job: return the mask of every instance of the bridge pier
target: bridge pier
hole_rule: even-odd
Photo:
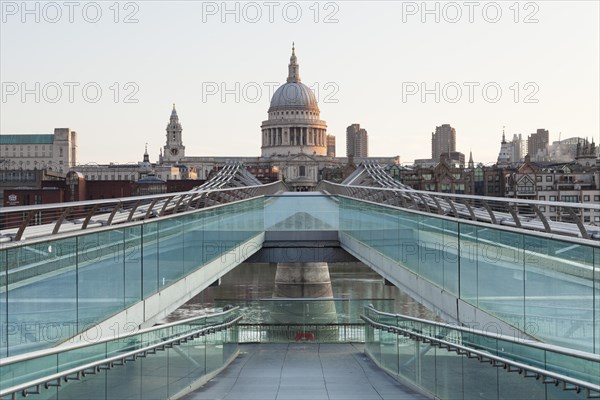
[[[289,299],[289,301],[275,301],[271,310],[271,322],[281,324],[299,324],[298,328],[293,333],[293,337],[287,338],[299,341],[311,341],[318,340],[322,341],[329,337],[333,338],[337,337],[337,331],[334,326],[329,329],[315,326],[320,325],[334,324],[338,322],[328,264],[324,262],[312,262],[308,263],[278,263],[276,272],[273,298]]]
[[[333,294],[329,271],[328,264],[324,262],[309,262],[307,263],[278,263],[275,278],[275,289],[273,297],[280,298],[333,298]]]

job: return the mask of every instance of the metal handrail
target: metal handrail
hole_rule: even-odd
[[[374,328],[404,336],[417,341],[421,341],[435,347],[445,348],[448,351],[453,351],[468,358],[476,358],[481,362],[486,362],[495,367],[501,367],[508,372],[517,372],[525,377],[533,377],[537,380],[541,379],[543,383],[563,384],[563,390],[573,390],[578,393],[584,388],[587,398],[600,398],[600,386],[574,378],[526,364],[503,357],[497,356],[484,351],[474,349],[438,338],[426,335],[395,326],[380,323],[373,320],[364,315],[360,315],[362,319]]]
[[[587,204],[507,198],[492,197],[421,191],[404,188],[358,186],[338,184],[327,181],[322,181],[317,188],[331,194],[346,196],[364,201],[373,201],[379,204],[382,203],[372,196],[384,193],[395,193],[388,199],[395,200],[395,203],[386,202],[384,205],[413,210],[418,210],[439,215],[442,208],[446,206],[454,217],[473,221],[474,212],[478,208],[490,218],[474,218],[496,225],[508,225],[513,224],[516,228],[534,231],[538,231],[565,236],[579,236],[585,239],[600,238],[600,226],[589,224],[584,224],[582,216],[577,214],[573,210],[579,211],[588,209],[600,212],[600,204],[586,203]],[[575,222],[549,221],[547,217],[539,211],[539,206],[553,207],[567,209],[570,216]],[[531,207],[531,214],[520,215],[516,208],[520,206]],[[406,205],[405,197],[411,199],[412,205]],[[539,226],[529,223],[539,221]],[[469,201],[475,204],[468,205]],[[425,209],[419,207],[420,203]],[[490,205],[494,205],[494,211]]]
[[[449,198],[457,198],[475,200],[484,200],[495,201],[505,203],[515,203],[533,205],[542,205],[571,208],[600,210],[600,204],[590,203],[587,204],[551,201],[531,200],[527,199],[485,196],[481,196],[449,193],[425,191],[419,190],[392,188],[346,185],[323,180],[318,185],[338,187],[342,189],[351,187],[359,189],[375,191],[385,191],[392,192],[409,193],[440,197]],[[317,186],[317,190],[319,190],[319,186]]]
[[[0,359],[0,367],[45,356],[61,353],[86,347],[100,344],[112,341],[125,339],[129,337],[147,333],[179,325],[183,325],[207,318],[217,317],[231,313],[239,309],[239,305],[228,310],[216,313],[203,315],[189,318],[169,323],[157,325],[150,327],[130,332],[114,337],[99,339],[92,342],[87,341],[40,350],[30,352]]]
[[[204,198],[211,196],[223,197],[223,201],[213,201],[220,204],[229,202],[236,196],[225,197],[231,193],[241,193],[237,198],[244,199],[280,192],[286,189],[282,181],[262,185],[219,189],[213,188],[183,192],[133,197],[41,205],[0,208],[0,219],[7,223],[9,216],[14,216],[14,226],[0,231],[0,240],[16,242],[26,237],[26,229],[34,227],[48,227],[46,231],[41,232],[36,228],[35,237],[44,237],[59,234],[61,226],[65,225],[67,215],[71,221],[68,229],[77,231],[130,222],[140,219],[163,218],[167,209],[173,214],[187,211],[187,207],[179,207],[183,200],[188,196]],[[43,214],[43,218],[50,222],[36,225],[30,225],[35,214]],[[125,221],[115,217],[120,212],[129,214]],[[27,213],[24,219],[21,213]]]
[[[199,190],[194,190],[179,192],[140,196],[136,196],[116,198],[70,202],[43,204],[22,206],[0,207],[0,214],[31,211],[41,211],[60,208],[72,208],[99,205],[106,205],[117,204],[125,202],[134,202],[140,200],[146,200],[161,199],[170,197],[183,196],[191,194],[197,194],[211,192],[221,192],[236,191],[253,188],[261,188],[265,189],[271,186],[279,186],[284,182],[278,181],[262,185],[244,187],[224,188],[220,189],[214,188]]]
[[[101,370],[113,368],[115,366],[122,366],[129,361],[134,361],[138,358],[143,358],[150,354],[154,354],[158,351],[163,351],[166,349],[197,338],[201,336],[223,330],[239,322],[244,316],[239,316],[231,320],[220,324],[208,326],[202,328],[155,344],[107,358],[73,368],[5,389],[0,392],[0,397],[11,395],[11,399],[15,400],[19,392],[24,398],[29,394],[39,394],[41,385],[46,389],[52,387],[61,386],[63,379],[66,383],[70,380],[79,380],[81,376],[88,374],[95,374]],[[35,391],[30,391],[31,388],[35,388]]]
[[[600,242],[596,239],[600,237],[600,231],[590,239],[581,238],[575,234],[570,235],[566,234],[562,235],[556,232],[547,232],[543,230],[531,229],[524,227],[519,230],[514,226],[500,224],[501,221],[493,223],[495,229],[511,232],[521,232],[526,229],[527,235],[540,237],[554,239],[570,243],[580,244],[584,244],[596,247],[600,246]],[[435,214],[434,218],[449,219],[455,221],[459,219],[470,225],[489,228],[490,222],[478,219],[474,220],[467,218],[458,218],[442,215]],[[375,205],[379,207],[397,210],[400,207],[389,204],[383,204],[372,201],[345,195],[337,195],[329,194],[332,196],[337,196],[337,198],[343,198]],[[421,210],[409,209],[401,208],[402,211],[423,215],[428,215],[432,214]]]
[[[559,354],[571,356],[575,355],[579,358],[591,361],[600,362],[600,355],[554,345],[536,341],[524,339],[520,339],[498,333],[492,333],[472,328],[444,323],[400,314],[389,313],[377,310],[369,306],[370,311],[383,316],[398,318],[405,320],[432,325],[444,329],[452,329],[471,334],[475,334],[493,339],[498,339],[517,344],[525,344],[530,347],[536,348],[542,350],[548,350]]]

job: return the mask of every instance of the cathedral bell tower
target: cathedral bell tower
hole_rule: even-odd
[[[175,163],[181,160],[185,155],[185,147],[182,141],[182,127],[179,120],[175,106],[174,103],[169,123],[166,128],[166,144],[164,147],[163,161],[169,163]]]

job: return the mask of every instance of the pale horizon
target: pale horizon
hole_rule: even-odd
[[[103,15],[96,23],[75,8],[70,24],[66,8],[57,23],[53,9],[39,10],[40,22],[9,8],[3,2],[0,42],[0,67],[2,86],[0,133],[52,133],[54,129],[67,127],[78,132],[79,163],[140,162],[147,142],[151,161],[157,163],[159,151],[165,143],[165,129],[174,102],[182,125],[186,156],[260,156],[261,122],[266,119],[272,87],[284,83],[293,41],[295,45],[302,82],[316,90],[322,119],[328,123],[328,133],[336,136],[336,156],[345,156],[345,128],[357,122],[369,132],[369,156],[399,156],[402,163],[431,157],[431,134],[437,125],[450,124],[457,132],[457,150],[485,164],[496,162],[504,125],[508,141],[519,132],[525,138],[541,127],[550,131],[550,141],[583,136],[600,142],[599,41],[598,2],[551,2],[519,2],[519,14],[507,4],[499,3],[503,17],[493,23],[491,2],[481,2],[469,23],[466,7],[460,21],[451,22],[454,10],[445,3],[429,2],[432,9],[438,3],[440,23],[431,15],[421,15],[420,2],[333,2],[311,3],[277,2],[271,23],[263,2],[254,10],[245,3],[227,2],[233,13],[220,11],[221,2],[121,2],[118,16],[108,3],[98,3]],[[103,91],[95,103],[83,93],[82,87]],[[422,98],[414,89],[434,89],[438,83],[440,88]],[[485,98],[482,88],[487,87],[489,97],[500,87],[499,99]],[[297,22],[292,22],[297,4],[302,14]],[[457,88],[462,90],[462,97],[456,102]],[[485,6],[490,13],[486,17],[480,12]],[[260,20],[255,20],[257,9],[263,14]],[[56,87],[63,91],[56,101]],[[22,87],[31,91],[23,96]]]

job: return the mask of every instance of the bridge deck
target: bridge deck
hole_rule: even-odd
[[[240,345],[240,356],[225,370],[203,387],[183,398],[185,400],[212,400],[216,399],[229,400],[304,400],[338,399],[353,400],[395,400],[424,399],[426,398],[403,386],[380,369],[363,354],[363,345],[353,344],[293,344],[262,344]]]

